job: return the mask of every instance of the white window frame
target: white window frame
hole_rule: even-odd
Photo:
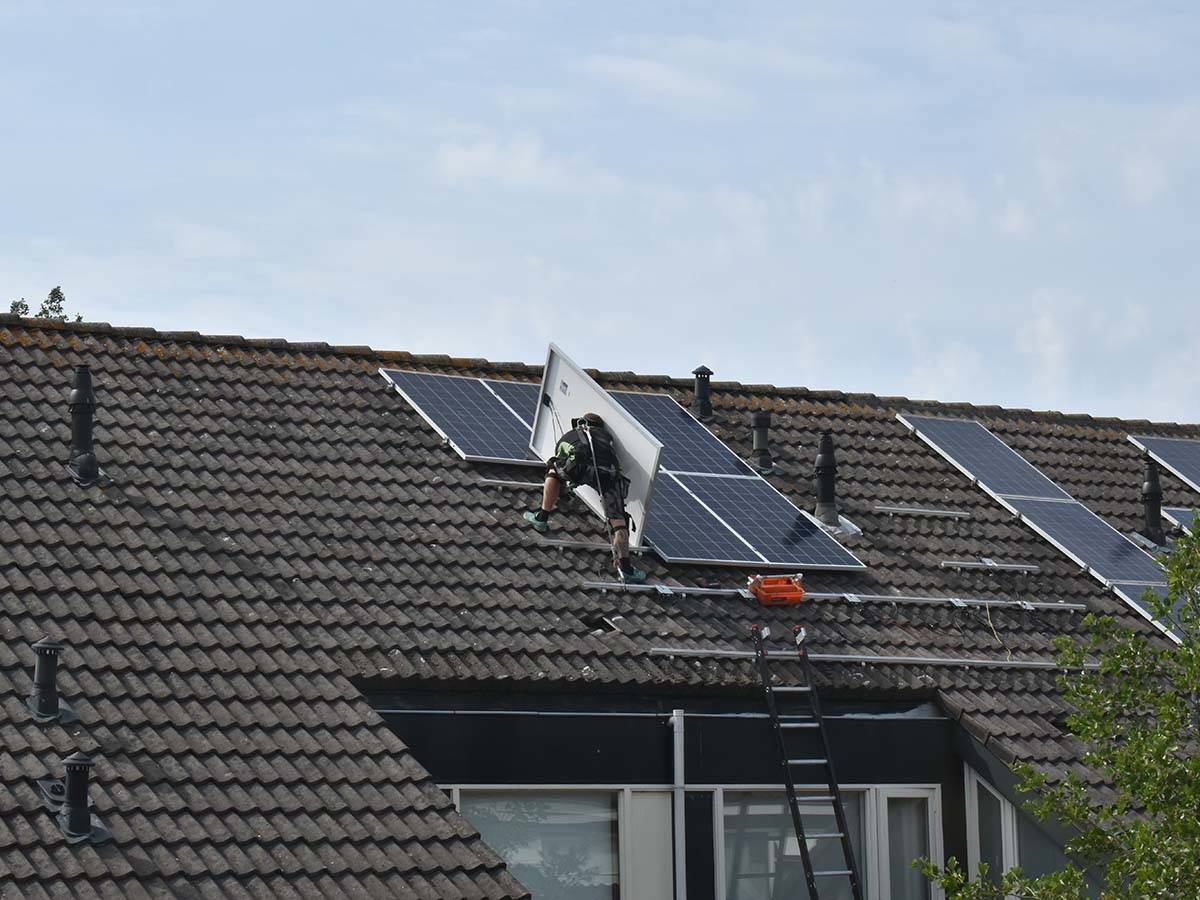
[[[1001,814],[1002,874],[1019,864],[1018,818],[1016,809],[996,788],[964,762],[964,775],[967,824],[967,851],[969,875],[972,881],[978,880],[978,868],[981,858],[978,791],[985,790],[998,801]]]
[[[944,865],[942,830],[941,786],[937,784],[895,785],[865,784],[840,784],[841,792],[863,793],[864,846],[859,868],[867,883],[867,900],[888,900],[890,893],[890,872],[888,864],[888,843],[886,807],[887,800],[892,797],[926,799],[928,803],[928,843],[931,859],[939,866]],[[782,795],[786,792],[782,784],[727,784],[723,785],[688,785],[688,790],[709,790],[713,791],[715,900],[726,900],[724,834],[724,795],[726,791],[741,792],[760,792]],[[828,793],[828,784],[795,785],[798,793],[811,792]],[[931,897],[935,900],[944,900],[944,893],[938,885],[931,885]]]
[[[534,792],[574,792],[616,794],[617,802],[618,857],[618,884],[632,869],[632,847],[628,842],[627,812],[632,808],[631,797],[634,792],[670,793],[674,786],[670,784],[657,785],[653,784],[623,785],[605,784],[514,784],[510,783],[488,784],[463,783],[452,785],[442,785],[442,790],[449,795],[456,810],[461,811],[461,791],[529,793]]]
[[[937,784],[847,784],[839,786],[843,792],[863,793],[864,860],[859,860],[859,867],[867,882],[867,900],[888,900],[890,892],[886,803],[889,798],[922,798],[928,801],[929,846],[931,859],[939,866],[944,865],[941,786]],[[618,861],[620,877],[632,869],[631,848],[628,844],[626,818],[632,793],[637,791],[668,792],[674,787],[671,783],[625,785],[603,784],[578,784],[514,783],[492,784],[459,783],[442,785],[442,789],[449,795],[456,809],[461,809],[462,790],[475,791],[527,793],[536,791],[608,793],[617,795]],[[724,834],[724,793],[748,791],[783,795],[786,791],[782,784],[686,784],[687,791],[711,791],[713,796],[713,841],[715,892],[716,900],[726,900]],[[795,785],[798,792],[829,793],[827,784]],[[931,897],[935,900],[944,900],[944,893],[938,885],[931,885]]]

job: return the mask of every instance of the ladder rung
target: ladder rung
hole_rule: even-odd
[[[812,834],[806,833],[806,839],[840,839],[844,837],[844,833],[828,833]]]
[[[771,690],[776,693],[806,693],[811,691],[811,686],[805,685],[801,686],[780,686],[772,687]]]
[[[811,872],[814,877],[828,877],[849,876],[852,874],[850,870],[835,870],[815,871]]]
[[[787,723],[781,722],[779,727],[786,729],[795,729],[818,728],[820,723],[812,722],[797,722]]]
[[[819,765],[823,765],[827,764],[827,759],[823,758],[819,758],[805,759],[800,758],[796,759],[788,759],[788,766]]]
[[[830,795],[806,795],[805,797],[797,796],[796,800],[797,804],[817,802],[834,802],[836,798]]]

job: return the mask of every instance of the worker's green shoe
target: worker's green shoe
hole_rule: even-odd
[[[523,515],[524,520],[531,524],[536,531],[544,533],[549,530],[549,521],[539,518],[536,512],[526,511]]]
[[[618,564],[617,569],[618,575],[623,582],[628,583],[645,583],[647,576],[645,572],[637,568],[630,563],[626,563]]]

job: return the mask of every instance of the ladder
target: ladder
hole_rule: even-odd
[[[836,778],[805,643],[805,630],[797,626],[794,630],[797,653],[803,672],[804,684],[787,686],[772,685],[768,664],[768,653],[764,641],[770,630],[754,624],[751,629],[756,665],[761,680],[771,726],[776,736],[782,761],[787,799],[800,853],[810,900],[819,900],[818,879],[848,878],[854,900],[863,900],[863,894],[848,829],[840,790]],[[829,789],[828,795],[805,797],[806,802],[822,802],[832,805],[837,825],[837,832],[805,834],[793,771],[809,773],[817,769],[822,770]],[[808,846],[808,840],[839,840],[845,862],[844,869],[814,870]],[[811,758],[794,756],[788,736],[818,736],[819,756]],[[777,697],[798,697],[807,699],[809,715],[779,715]]]

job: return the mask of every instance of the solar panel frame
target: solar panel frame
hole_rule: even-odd
[[[1199,494],[1200,492],[1200,440],[1142,435],[1130,435],[1127,440],[1146,452],[1157,462],[1165,467]]]
[[[610,395],[645,426],[664,445],[660,467],[671,472],[720,474],[757,478],[757,474],[722,441],[673,398],[663,393],[620,391],[608,391]]]
[[[1088,508],[1074,500],[1066,502],[1032,498],[1005,498],[1027,524],[1076,562],[1110,585],[1116,583],[1165,583],[1165,572],[1152,557]]]
[[[536,459],[528,449],[528,428],[521,420],[481,379],[469,376],[380,368],[379,372],[430,427],[434,429],[461,458],[468,461],[533,466],[543,466],[544,462]],[[507,444],[523,454],[508,456],[487,452],[488,442],[474,439],[471,429],[454,427],[469,420],[460,413],[463,398],[469,398],[471,406],[477,410],[488,410],[488,416],[480,415],[473,423],[496,427],[490,433],[502,435],[504,439],[492,441],[489,449]],[[457,396],[460,403],[456,406],[445,402],[448,396]],[[434,406],[447,414],[440,416],[433,415]]]
[[[1197,518],[1195,509],[1186,507],[1163,507],[1161,511],[1168,520],[1189,533],[1192,533]]]
[[[675,478],[724,524],[756,550],[766,565],[782,568],[847,571],[864,569],[865,565],[824,530],[812,515],[796,506],[769,482],[762,478],[746,479],[707,474],[674,474]]]
[[[991,493],[1004,497],[1025,497],[1066,500],[1074,499],[977,420],[898,414],[897,418],[940,455],[971,480],[986,485]],[[982,470],[988,466],[978,464],[983,459],[993,464],[989,473]],[[953,438],[947,437],[952,431],[956,433]]]

